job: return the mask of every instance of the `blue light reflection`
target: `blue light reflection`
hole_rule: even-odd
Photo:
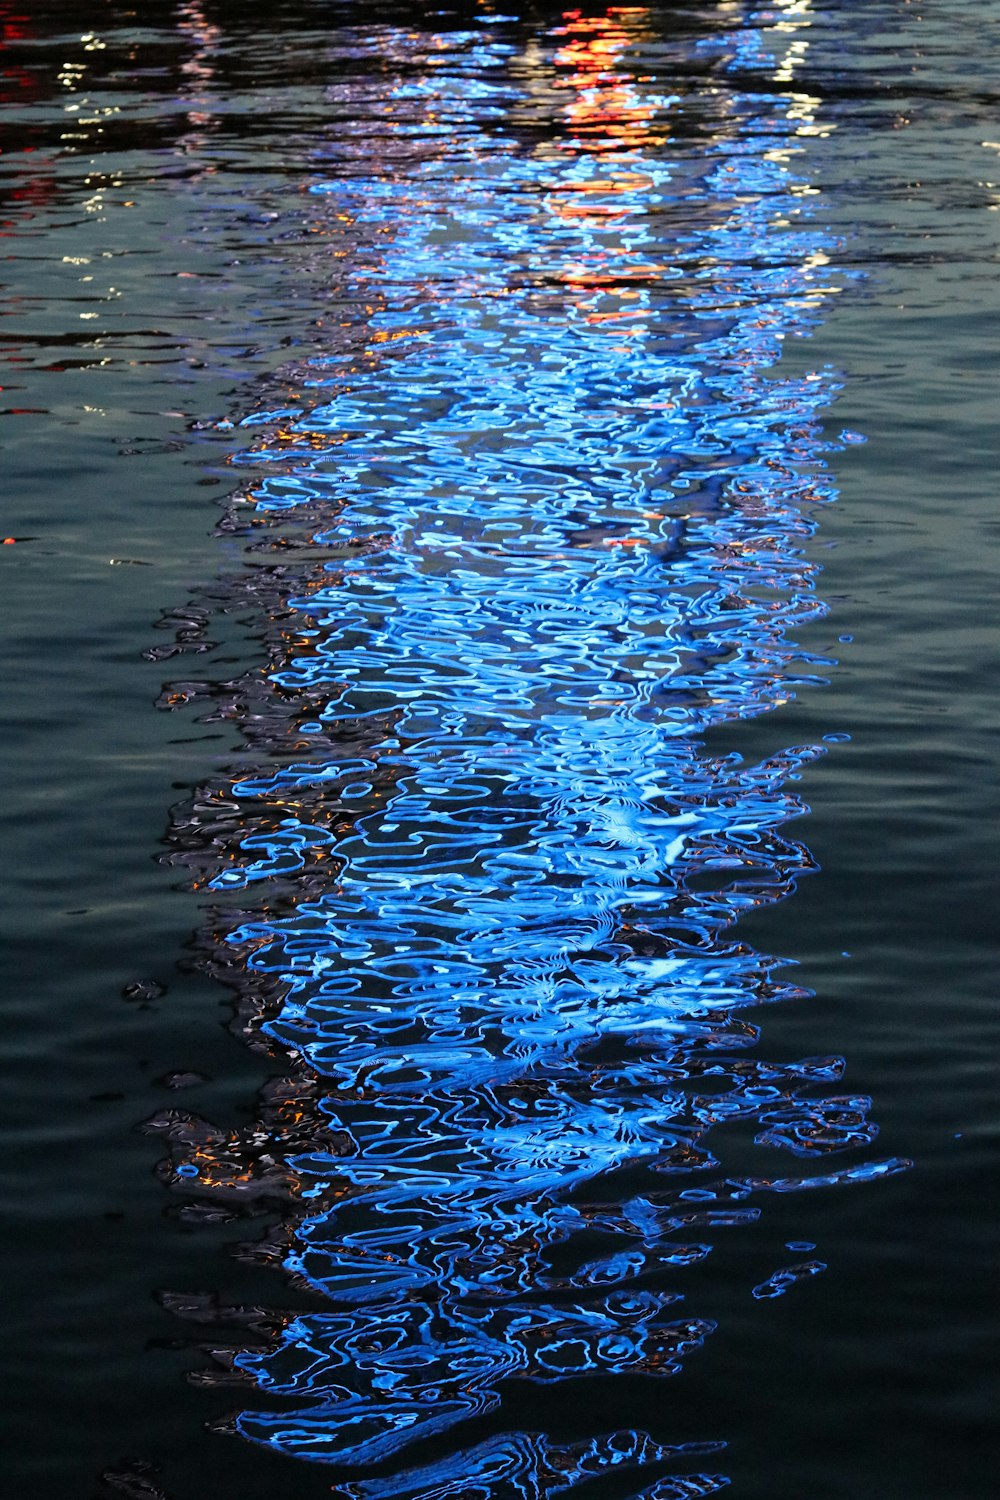
[[[319,1077],[315,1105],[329,1136],[281,1158],[286,1191],[302,1205],[284,1259],[333,1309],[294,1317],[268,1351],[239,1354],[235,1364],[282,1407],[242,1412],[237,1430],[282,1452],[345,1465],[380,1463],[464,1420],[492,1415],[494,1435],[388,1479],[362,1479],[338,1491],[353,1497],[550,1496],[608,1468],[675,1464],[721,1444],[667,1445],[634,1430],[563,1446],[510,1427],[501,1408],[506,1382],[673,1375],[714,1329],[712,1317],[683,1303],[684,1270],[763,1213],[769,1194],[876,1179],[903,1166],[892,1159],[828,1168],[830,1154],[871,1146],[870,1100],[835,1093],[842,1059],[761,1060],[754,1011],[804,992],[730,930],[744,913],[787,896],[814,862],[785,826],[806,809],[787,785],[824,747],[794,745],[756,765],[703,747],[704,731],[778,707],[829,666],[796,643],[800,627],[823,612],[807,542],[834,492],[818,422],[837,385],[830,371],[781,378],[782,340],[809,331],[829,294],[834,242],[807,218],[811,191],[794,164],[815,124],[808,97],[787,86],[800,6],[779,6],[733,30],[670,37],[679,59],[702,67],[701,81],[664,95],[652,13],[640,7],[567,17],[524,49],[500,26],[440,35],[359,28],[350,45],[378,50],[384,72],[359,105],[359,135],[329,148],[333,166],[311,189],[321,215],[356,226],[359,249],[340,289],[346,321],[365,334],[300,372],[300,404],[252,413],[253,444],[232,457],[248,475],[254,525],[312,550],[283,601],[282,639],[260,693],[285,713],[284,739],[268,730],[266,762],[227,787],[213,890],[266,893],[228,932],[232,962],[277,996],[264,1032]],[[717,1176],[731,1142],[823,1163],[821,1174]],[[651,1499],[712,1494],[725,1476],[689,1472],[642,1490]],[[807,1261],[746,1292],[764,1300],[823,1267]],[[384,122],[366,152],[364,126]]]

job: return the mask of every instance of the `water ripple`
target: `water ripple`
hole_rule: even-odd
[[[382,72],[331,91],[357,122],[328,143],[311,190],[322,223],[359,225],[355,256],[338,273],[330,319],[350,332],[300,368],[283,401],[245,416],[231,463],[242,482],[223,527],[249,538],[247,580],[215,602],[222,614],[250,601],[267,621],[268,669],[229,683],[173,682],[163,700],[241,724],[252,762],[177,813],[170,855],[219,898],[237,893],[205,940],[214,967],[241,993],[247,1027],[298,1069],[256,1132],[226,1132],[172,1110],[150,1123],[171,1142],[163,1171],[195,1216],[263,1200],[284,1205],[271,1252],[332,1309],[291,1316],[231,1363],[271,1403],[234,1419],[240,1434],[284,1453],[342,1465],[379,1464],[465,1420],[477,1420],[472,1446],[441,1448],[425,1467],[343,1485],[344,1497],[543,1497],[609,1470],[681,1463],[722,1444],[665,1444],[635,1430],[560,1445],[539,1433],[511,1432],[502,1407],[511,1383],[673,1376],[716,1327],[701,1309],[681,1310],[685,1271],[762,1215],[768,1195],[877,1179],[905,1164],[867,1159],[801,1178],[727,1173],[725,1157],[759,1148],[811,1159],[871,1146],[870,1100],[837,1092],[842,1058],[768,1062],[752,1053],[764,1007],[802,994],[781,963],[731,935],[742,914],[788,896],[815,862],[786,826],[806,809],[789,786],[823,746],[793,745],[757,764],[704,748],[705,730],[777,707],[830,666],[798,645],[795,632],[822,612],[808,540],[833,492],[819,420],[837,385],[830,371],[783,379],[775,369],[784,339],[809,331],[831,291],[831,240],[806,217],[812,191],[795,162],[816,125],[815,101],[791,88],[798,8],[781,4],[733,29],[673,34],[675,56],[730,86],[688,81],[671,94],[650,13],[640,7],[566,18],[519,49],[499,25],[437,35],[378,26],[340,34],[361,64],[377,52]],[[686,1472],[641,1489],[649,1499],[713,1494],[726,1477]],[[778,1271],[746,1294],[771,1299],[824,1267],[811,1260]],[[179,624],[176,650],[200,650],[208,617]]]

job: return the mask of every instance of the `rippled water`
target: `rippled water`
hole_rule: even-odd
[[[56,1461],[30,1452],[24,1482],[60,1485],[87,1460],[104,1493],[387,1496],[708,1495],[986,1495],[987,1380],[976,1348],[987,1265],[976,1203],[991,1115],[975,1062],[985,1044],[981,822],[947,811],[969,778],[927,774],[945,746],[982,766],[985,707],[940,736],[926,719],[954,701],[936,672],[979,673],[989,585],[979,521],[988,419],[963,389],[953,417],[921,369],[897,372],[892,349],[929,351],[928,328],[885,332],[915,287],[947,325],[960,378],[973,378],[978,286],[963,330],[948,282],[960,254],[992,286],[994,184],[899,186],[912,123],[979,151],[997,80],[958,89],[959,38],[926,50],[904,5],[853,13],[788,4],[420,15],[287,6],[272,36],[221,7],[182,5],[68,38],[3,7],[10,93],[38,138],[13,165],[9,234],[29,290],[6,293],[6,361],[27,435],[10,449],[28,499],[10,555],[50,633],[41,655],[73,725],[57,766],[85,754],[45,822],[99,842],[83,865],[48,857],[69,901],[85,874],[98,899],[63,908],[55,989],[72,986],[88,941],[96,990],[122,989],[109,1044],[103,998],[55,1042],[82,1045],[90,1099],[118,1112],[86,1154],[85,1217],[108,1191],[130,1197],[164,1141],[118,1301],[104,1260],[89,1273],[101,1328],[157,1297],[142,1381],[125,1364],[73,1405],[94,1429]],[[934,540],[949,587],[930,605],[926,560],[897,543],[936,513],[936,452],[966,422],[965,459],[942,464],[974,532],[949,562],[950,530]],[[920,1216],[935,1222],[967,1135],[975,1139],[952,1258],[964,1312],[927,1284]],[[890,996],[933,975],[937,954],[968,999],[909,1030]],[[942,1373],[916,1386],[902,1326],[923,1296]],[[122,876],[119,838],[151,851],[174,782],[195,787],[173,809],[157,869]],[[64,1378],[38,1312],[26,1322],[44,1402]],[[51,622],[59,588],[85,627],[75,664]],[[127,501],[107,484],[109,444],[146,469]],[[248,1056],[207,1020],[221,979]],[[944,946],[922,910],[965,883]],[[165,678],[156,729],[142,716],[152,663]],[[52,1188],[47,1243],[80,1210]],[[23,972],[53,951],[25,919]],[[106,1332],[75,1335],[73,1358],[98,1359]],[[888,1468],[878,1437],[897,1421],[906,1440]],[[19,773],[28,807],[37,751],[30,735]],[[222,490],[214,540],[201,486]],[[25,1081],[25,1114],[44,1109],[44,1089]],[[918,643],[942,620],[950,654]],[[894,679],[912,637],[921,668]],[[923,1028],[939,1075],[927,1092]],[[27,613],[23,662],[38,667]],[[867,1434],[845,1458],[844,1425]]]
[[[212,1196],[279,1186],[299,1205],[283,1265],[329,1299],[331,1309],[293,1318],[274,1349],[235,1358],[262,1391],[302,1403],[240,1414],[238,1431],[290,1453],[337,1463],[377,1463],[458,1422],[503,1411],[502,1381],[672,1376],[717,1326],[685,1293],[685,1270],[763,1213],[768,1194],[843,1185],[900,1170],[899,1159],[856,1157],[876,1136],[868,1098],[836,1091],[844,1059],[758,1056],[756,1009],[801,993],[730,929],[743,911],[790,893],[812,860],[782,829],[802,807],[786,785],[820,746],[790,747],[756,765],[701,749],[704,729],[779,704],[817,664],[792,633],[820,609],[803,545],[831,491],[815,420],[831,389],[824,372],[784,381],[772,372],[784,337],[805,331],[823,305],[831,240],[806,222],[791,149],[818,128],[804,103],[732,87],[672,96],[638,82],[650,37],[638,12],[568,20],[538,35],[528,56],[486,32],[417,37],[388,27],[347,39],[355,63],[390,63],[388,81],[341,87],[360,122],[323,155],[328,178],[311,184],[319,223],[363,223],[376,237],[366,263],[346,267],[345,290],[366,308],[364,336],[300,372],[301,404],[242,418],[259,436],[236,460],[252,474],[228,515],[259,517],[259,546],[293,550],[292,574],[265,596],[274,629],[268,669],[222,691],[271,764],[203,794],[175,836],[208,856],[209,889],[271,888],[227,933],[231,966],[269,982],[261,1028],[317,1074],[308,1117],[265,1130],[266,1166],[172,1113],[158,1121],[173,1141],[172,1180]],[[359,1493],[526,1494],[687,1450],[630,1430],[551,1456],[535,1433],[504,1434]],[[781,73],[795,31],[763,26],[674,39],[680,55]],[[774,1297],[822,1262],[777,1271],[751,1291]],[[650,1493],[710,1493],[726,1479],[700,1472]],[[167,704],[220,696],[216,685],[170,685]],[[696,126],[691,144],[666,151],[672,113]],[[530,148],[522,137],[543,108],[550,138]],[[387,140],[374,173],[367,159],[374,133]],[[781,1151],[821,1167],[789,1171]],[[320,554],[298,573],[295,549]]]

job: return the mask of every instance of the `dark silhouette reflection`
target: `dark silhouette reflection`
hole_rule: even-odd
[[[651,1499],[711,1494],[727,1482],[710,1462],[725,1434],[662,1431],[594,1430],[593,1412],[612,1383],[673,1376],[714,1331],[710,1279],[685,1301],[686,1277],[723,1238],[761,1219],[770,1195],[873,1179],[903,1165],[863,1154],[875,1137],[867,1098],[837,1093],[842,1058],[769,1061],[755,1052],[763,1006],[801,994],[771,958],[731,934],[742,914],[786,897],[814,862],[784,826],[805,809],[787,785],[823,747],[796,745],[755,764],[704,749],[704,730],[766,712],[816,675],[794,632],[821,611],[806,542],[831,491],[817,419],[835,384],[827,372],[784,380],[775,372],[783,338],[806,331],[823,305],[829,241],[803,218],[807,190],[792,168],[816,102],[792,87],[802,3],[731,32],[635,6],[571,12],[525,37],[501,22],[437,31],[364,21],[338,31],[331,108],[354,119],[324,145],[314,180],[317,275],[325,249],[342,254],[327,351],[285,372],[281,399],[245,415],[231,463],[245,475],[222,526],[246,542],[244,571],[174,620],[159,659],[203,650],[215,618],[251,614],[264,638],[266,665],[229,681],[174,680],[162,702],[239,726],[247,760],[176,813],[169,852],[215,903],[200,942],[206,963],[235,993],[239,1030],[286,1065],[252,1128],[231,1131],[170,1109],[149,1123],[170,1145],[162,1171],[189,1220],[266,1212],[280,1220],[247,1255],[280,1263],[293,1284],[321,1298],[316,1312],[227,1311],[254,1334],[215,1359],[254,1390],[232,1424],[241,1435],[287,1454],[345,1466],[343,1496],[547,1497],[599,1473]],[[523,1385],[594,1384],[574,1441],[548,1437],[544,1397],[526,1428]],[[776,1297],[823,1268],[799,1259],[746,1294]],[[209,1326],[221,1315],[212,1299],[174,1305]],[[728,69],[761,89],[699,87]],[[389,1476],[356,1478],[356,1467],[386,1464]]]

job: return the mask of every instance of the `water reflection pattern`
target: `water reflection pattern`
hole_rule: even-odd
[[[299,405],[253,414],[259,440],[232,460],[253,472],[251,532],[292,562],[266,680],[233,690],[229,707],[269,760],[194,809],[218,856],[207,884],[247,902],[226,937],[232,962],[270,999],[263,1031],[315,1076],[311,1127],[271,1131],[268,1153],[235,1172],[230,1141],[176,1127],[169,1175],[186,1193],[221,1194],[263,1182],[296,1204],[284,1265],[332,1308],[291,1318],[268,1350],[239,1353],[235,1365],[278,1405],[238,1416],[241,1434],[289,1454],[347,1465],[377,1464],[463,1420],[497,1412],[510,1383],[673,1375],[714,1329],[711,1317],[681,1311],[684,1268],[704,1260],[719,1234],[759,1219],[767,1195],[881,1177],[902,1164],[857,1157],[831,1170],[829,1157],[875,1140],[867,1098],[824,1094],[844,1071],[837,1057],[772,1064],[749,1053],[760,1033],[749,1012],[800,992],[730,930],[743,912],[784,898],[813,861],[783,827],[804,808],[787,784],[822,747],[798,745],[757,764],[703,748],[704,730],[778,706],[824,665],[796,645],[795,629],[821,612],[805,543],[832,491],[817,420],[835,385],[828,372],[783,380],[774,371],[784,337],[808,331],[826,295],[828,240],[803,219],[808,190],[792,169],[812,101],[780,84],[801,3],[683,44],[701,70],[765,74],[769,90],[728,83],[665,97],[643,81],[642,58],[657,46],[641,7],[567,17],[525,50],[491,29],[438,37],[373,28],[347,40],[394,68],[377,155],[360,129],[314,194],[329,220],[361,224],[376,253],[354,273],[353,304],[364,307],[368,347],[312,362],[300,379]],[[663,1444],[632,1430],[562,1445],[510,1427],[501,1412],[496,1435],[387,1479],[357,1479],[337,1492],[354,1497],[548,1497],[609,1469],[675,1465],[722,1444]],[[801,1176],[725,1174],[725,1153],[752,1143],[818,1164]],[[725,1476],[686,1472],[641,1490],[649,1499],[712,1494]],[[772,1298],[824,1268],[815,1260],[777,1272],[753,1294]],[[168,701],[197,700],[206,689],[178,683]]]

